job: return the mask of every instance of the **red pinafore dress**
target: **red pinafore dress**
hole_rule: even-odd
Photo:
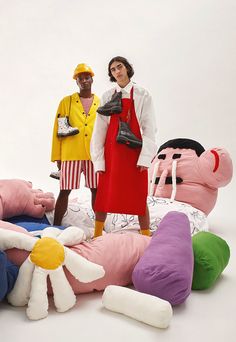
[[[141,134],[139,124],[136,116],[133,98],[133,87],[130,93],[130,98],[126,98],[122,99],[122,112],[119,114],[115,114],[111,115],[110,121],[107,132],[104,149],[105,163],[105,172],[99,174],[99,178],[95,204],[95,211],[109,213],[116,213],[136,215],[145,215],[148,186],[148,175],[147,170],[141,171],[137,166],[137,162],[140,154],[141,148],[131,148],[123,144],[117,143],[116,138],[118,132],[119,120],[127,121],[129,116],[129,125],[132,131],[137,137],[141,139]]]

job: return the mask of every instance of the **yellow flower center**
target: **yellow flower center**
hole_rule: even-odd
[[[30,260],[36,265],[42,268],[51,270],[55,269],[61,265],[63,264],[65,257],[64,247],[57,241],[55,239],[47,237],[43,237],[36,242],[30,254]]]

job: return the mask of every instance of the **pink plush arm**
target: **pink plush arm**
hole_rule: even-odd
[[[233,172],[233,168],[232,161],[229,154],[225,149],[221,148],[213,148],[210,150],[208,150],[201,154],[198,160],[198,165],[199,171],[204,182],[206,184],[211,187],[216,188],[222,187],[226,185],[231,181]]]

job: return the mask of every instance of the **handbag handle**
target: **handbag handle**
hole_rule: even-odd
[[[72,100],[70,95],[69,109],[69,114],[65,116],[69,116],[67,117],[69,118],[71,110],[71,102]],[[58,113],[57,118],[60,118],[60,115],[62,114]]]
[[[72,96],[70,96],[69,110],[68,118],[69,117],[70,117],[71,108]]]

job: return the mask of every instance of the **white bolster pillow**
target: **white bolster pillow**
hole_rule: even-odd
[[[167,328],[170,322],[173,313],[172,308],[169,302],[154,296],[147,294],[142,293],[125,287],[111,285],[107,286],[103,294],[102,301],[103,304],[106,309],[126,315],[137,320],[158,328]]]

